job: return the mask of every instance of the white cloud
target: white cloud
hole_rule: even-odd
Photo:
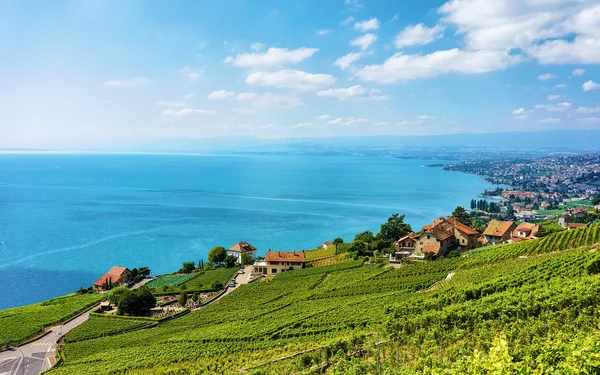
[[[289,88],[302,91],[313,90],[330,86],[334,84],[336,80],[333,76],[326,74],[314,74],[305,72],[300,70],[285,69],[274,72],[264,72],[260,71],[256,72],[250,72],[246,79],[246,83],[256,85],[277,87],[278,88]]]
[[[514,117],[515,120],[519,120],[520,121],[528,119],[530,117],[527,115],[519,115]]]
[[[350,16],[348,17],[340,23],[343,25],[347,25],[354,21],[354,17]]]
[[[213,110],[197,109],[189,108],[185,108],[180,110],[163,109],[160,115],[167,117],[185,117],[195,115],[213,115],[217,112]]]
[[[239,93],[236,97],[237,100],[251,100],[257,97],[259,95],[256,93]]]
[[[325,114],[323,115],[322,115],[318,117],[317,118],[317,119],[322,120],[326,120],[330,118],[331,118],[331,116],[326,114]]]
[[[512,113],[514,115],[521,115],[526,113],[526,112],[525,108],[518,108],[520,109],[513,110]]]
[[[547,98],[548,101],[555,101],[560,100],[565,97],[562,95],[549,95]]]
[[[333,30],[331,29],[322,29],[324,30],[319,30],[317,33],[317,35],[321,36],[329,34],[333,32]]]
[[[194,94],[189,93],[185,95],[184,94],[184,99],[189,99],[195,96],[194,95]]]
[[[434,116],[424,115],[420,115],[415,118],[420,121],[433,119],[437,118]]]
[[[264,44],[256,42],[254,43],[252,43],[250,47],[253,51],[260,51],[264,48]]]
[[[585,118],[581,118],[577,120],[579,122],[585,124],[595,124],[600,123],[600,118],[596,117],[587,117]]]
[[[365,32],[379,29],[380,25],[378,19],[374,17],[371,19],[355,23],[354,28],[354,29],[358,30],[362,32]]]
[[[436,76],[448,73],[483,73],[503,69],[520,61],[520,57],[511,55],[506,51],[467,51],[456,49],[437,51],[427,55],[417,54],[408,55],[400,52],[395,54],[379,65],[368,65],[358,70],[356,76],[365,81],[385,83],[392,83],[397,81]]]
[[[151,81],[145,77],[134,77],[129,79],[111,80],[105,82],[106,87],[107,86],[120,87],[128,87],[141,86],[146,85],[151,83]]]
[[[184,75],[191,81],[195,81],[203,77],[204,73],[203,69],[193,69],[188,66],[186,66],[178,71]]]
[[[556,85],[552,88],[555,89],[564,88],[568,87],[568,85],[563,83],[561,84]]]
[[[583,76],[585,72],[585,70],[580,68],[579,68],[572,70],[572,75],[575,76]]]
[[[582,85],[583,90],[586,91],[596,90],[600,89],[600,84],[594,82],[590,80],[589,80]]]
[[[347,69],[355,62],[367,55],[367,53],[365,52],[352,52],[338,58],[333,64],[333,65],[337,66],[343,70]]]
[[[213,100],[218,100],[225,99],[233,97],[235,93],[230,91],[224,90],[217,90],[219,91],[215,91],[211,92],[208,96],[208,99]]]
[[[373,89],[369,90],[360,85],[356,85],[346,88],[339,88],[335,89],[331,88],[326,90],[321,90],[317,92],[317,95],[323,97],[333,97],[343,101],[344,100],[356,99],[357,100],[386,100],[390,98],[380,94],[379,90]]]
[[[263,68],[280,66],[286,64],[296,64],[310,57],[320,49],[316,48],[310,48],[302,47],[294,50],[290,50],[286,48],[272,48],[263,53],[247,53],[239,54],[234,57],[228,56],[224,61],[225,63],[229,63],[236,67],[253,68]]]
[[[360,118],[348,117],[345,121],[340,124],[343,126],[349,126],[362,123],[368,122],[368,119],[362,118]]]
[[[538,120],[535,122],[542,123],[556,123],[560,122],[560,119],[556,118],[546,118]]]
[[[419,46],[428,44],[434,41],[434,40],[442,38],[444,34],[445,26],[440,25],[436,25],[430,28],[421,23],[413,26],[407,26],[406,28],[396,35],[395,44],[397,48],[402,48],[408,46]]]
[[[362,36],[358,37],[354,39],[350,42],[350,45],[359,47],[363,51],[367,49],[374,43],[377,41],[377,36],[373,34],[369,33]]]
[[[336,118],[336,119],[328,121],[327,124],[338,124],[342,123],[343,119],[341,118]]]
[[[552,112],[564,111],[570,109],[572,105],[571,103],[567,102],[560,102],[560,103],[548,105],[547,104],[543,104],[535,105],[534,108],[536,110],[544,110]]]
[[[312,122],[301,122],[294,125],[290,127],[295,128],[297,128],[310,127],[314,125]]]
[[[182,107],[186,105],[188,103],[181,101],[166,101],[162,100],[164,101],[157,101],[156,104],[157,106],[166,107]]]
[[[600,106],[595,106],[597,107],[580,107],[576,109],[576,112],[579,113],[588,114],[595,113],[599,113],[600,111]]]
[[[538,79],[541,80],[548,80],[557,78],[557,76],[553,74],[549,73],[544,74],[538,75]]]

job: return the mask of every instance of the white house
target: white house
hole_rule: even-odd
[[[228,249],[228,255],[236,256],[238,263],[243,263],[241,258],[244,253],[249,255],[251,260],[256,260],[256,248],[248,243],[246,242],[238,242]]]

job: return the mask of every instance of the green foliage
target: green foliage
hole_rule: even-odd
[[[156,305],[156,299],[152,293],[147,287],[144,286],[134,290],[128,290],[121,295],[117,305],[119,315],[140,316],[147,315],[150,309]]]
[[[66,320],[89,307],[97,303],[103,299],[102,295],[96,294],[74,294],[49,300],[45,302],[14,308],[4,310],[0,310],[0,339],[3,343],[6,340],[11,340],[13,344],[21,343],[30,337],[41,331],[42,325],[45,327],[53,325]]]
[[[242,253],[241,258],[241,265],[242,267],[247,265],[252,264],[252,260],[250,255],[247,253]]]
[[[189,293],[198,292],[206,292],[218,290],[223,288],[215,289],[213,288],[213,284],[217,281],[223,285],[225,285],[237,272],[237,268],[219,268],[219,269],[191,274],[193,276],[177,286],[170,287],[167,293],[173,294],[185,291]],[[152,289],[154,294],[166,293],[159,289]]]
[[[225,260],[227,256],[227,250],[222,246],[217,246],[210,250],[210,251],[208,255],[208,258],[211,263],[216,264],[220,264],[225,261]]]
[[[224,288],[224,284],[220,281],[216,280],[212,285],[212,290],[219,290]]]
[[[336,255],[336,249],[333,245],[333,247],[324,248],[320,247],[315,250],[308,250],[304,252],[306,261],[311,261],[325,258],[330,257]]]
[[[391,217],[388,218],[386,223],[382,224],[380,229],[380,233],[383,238],[388,241],[395,241],[405,236],[412,231],[411,225],[404,223],[405,215],[399,215],[398,213],[394,213]]]
[[[586,265],[598,256],[585,247],[600,242],[600,229],[594,226],[550,235],[542,239],[489,247],[468,252],[462,257],[440,259],[434,262],[416,262],[394,269],[362,264],[361,260],[282,273],[268,282],[258,282],[242,286],[216,303],[151,329],[68,344],[64,350],[66,360],[49,374],[126,374],[131,375],[154,374],[212,373],[237,374],[243,368],[258,366],[247,373],[279,374],[283,373],[378,374],[380,365],[385,375],[432,374],[597,374],[600,369],[600,349],[597,338],[600,334],[600,277],[587,275]],[[270,361],[297,353],[304,353],[288,360]],[[328,363],[327,369],[316,369],[315,365]]]
[[[233,255],[229,255],[225,258],[224,262],[226,267],[228,268],[232,268],[236,266],[237,258],[237,257]]]
[[[590,275],[594,275],[600,273],[600,256],[597,256],[597,257],[593,259],[587,264],[586,269],[587,273]]]
[[[340,244],[344,243],[344,240],[340,237],[338,237],[333,240],[333,244],[337,245]]]
[[[187,293],[183,292],[179,295],[178,300],[178,304],[183,307],[185,307],[186,304],[188,299]]]
[[[112,305],[117,305],[121,299],[123,295],[129,291],[129,288],[128,288],[124,286],[120,286],[113,289],[109,292],[108,291],[106,299],[108,299]]]
[[[177,272],[182,273],[188,274],[191,273],[195,270],[195,263],[192,261],[188,262],[185,262],[182,264],[182,268]]]
[[[109,319],[90,317],[88,320],[68,333],[64,338],[64,342],[74,342],[118,334],[124,332],[147,326],[152,323],[147,321],[130,319]]]
[[[366,231],[356,235],[353,242],[371,243],[372,242],[376,239],[371,231]]]
[[[463,207],[459,206],[458,205],[452,213],[452,217],[456,218],[458,221],[466,225],[469,225],[470,221],[470,216],[467,211]]]

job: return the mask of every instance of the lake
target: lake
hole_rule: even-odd
[[[406,220],[416,230],[436,217],[450,214],[457,205],[469,206],[469,201],[491,185],[474,176],[423,166],[441,161],[411,160],[383,157],[268,155],[32,155],[0,155],[0,301],[0,309],[32,303],[75,291],[81,286],[89,286],[113,265],[130,267],[149,266],[154,274],[168,273],[179,269],[183,261],[207,259],[208,250],[217,245],[230,246],[239,241],[248,241],[263,255],[268,249],[289,250],[311,249],[338,236],[350,242],[356,233],[368,230],[375,231],[394,212],[406,214]]]

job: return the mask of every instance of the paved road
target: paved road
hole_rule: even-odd
[[[32,343],[10,350],[0,353],[0,375],[37,375],[51,367],[55,362],[56,341],[60,337],[81,324],[89,318],[89,312],[86,313],[63,325],[57,326],[51,329],[51,333]]]

